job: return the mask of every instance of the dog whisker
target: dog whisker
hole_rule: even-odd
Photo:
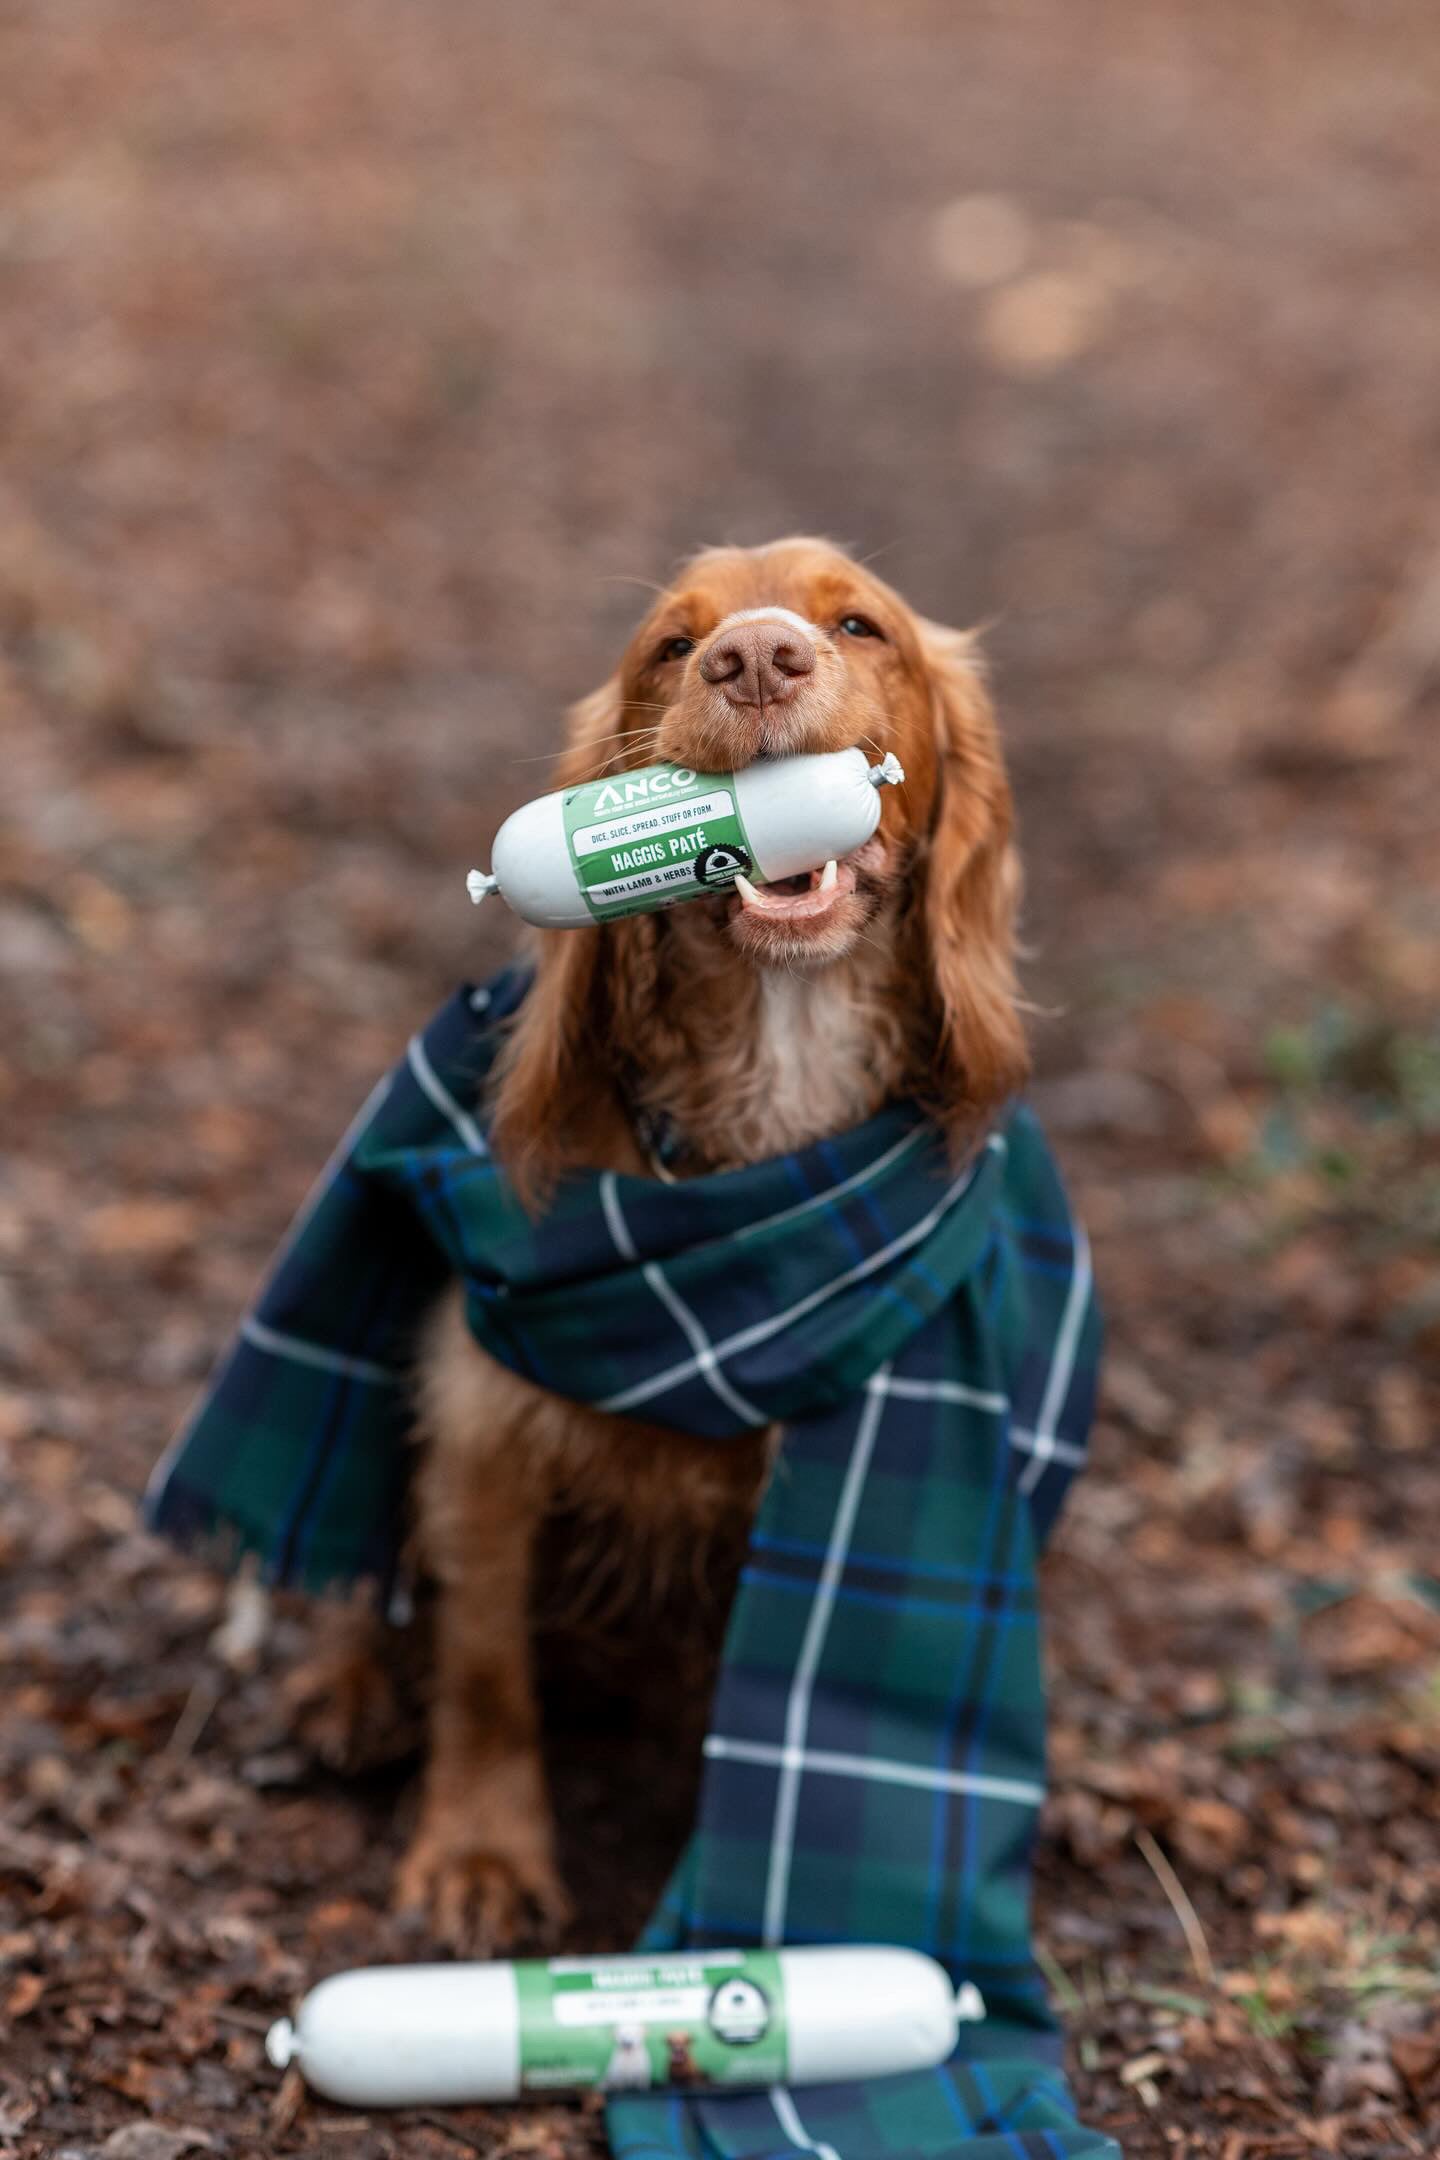
[[[617,583],[634,586],[652,593],[659,597],[663,597],[667,588],[662,584],[636,575],[623,573],[599,573],[597,583]]]
[[[634,729],[609,731],[605,734],[591,738],[587,747],[599,748],[606,743],[621,743],[655,735],[654,723],[647,723]],[[552,763],[556,754],[551,751],[514,759],[513,763]],[[663,711],[663,706],[655,708]]]
[[[866,553],[855,558],[864,567],[869,567],[886,555],[891,553],[904,543],[897,537],[883,543]]]
[[[631,741],[654,735],[655,731],[654,723],[647,723],[633,729],[609,731],[605,734],[590,738],[587,747],[598,747],[606,743]]]

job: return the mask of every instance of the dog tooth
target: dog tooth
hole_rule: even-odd
[[[733,881],[734,887],[742,896],[742,900],[748,904],[758,904],[758,896],[754,887],[750,880],[742,873],[737,873]]]
[[[836,859],[831,858],[825,864],[818,889],[822,892],[828,891],[836,884],[838,876],[838,867]]]

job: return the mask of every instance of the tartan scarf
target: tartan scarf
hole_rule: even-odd
[[[538,1221],[525,1214],[487,1148],[479,1088],[529,979],[515,970],[445,1005],[361,1111],[291,1230],[254,1309],[151,1485],[146,1512],[154,1527],[255,1552],[266,1579],[320,1588],[360,1576],[390,1579],[405,1515],[407,1372],[417,1322],[452,1275],[462,1280],[470,1329],[491,1356],[550,1389],[609,1411],[632,1411],[721,1445],[745,1427],[782,1422],[781,1460],[760,1507],[726,1636],[695,1830],[644,1939],[653,1948],[848,1941],[914,1945],[982,1989],[989,2012],[939,2070],[859,2083],[731,2096],[629,2096],[609,2102],[610,2143],[621,2160],[746,2160],[801,2151],[836,2160],[1114,2156],[1112,2141],[1077,2125],[1028,1939],[1029,1855],[1044,1784],[1044,1734],[1035,1557],[1086,1445],[1100,1337],[1087,1250],[1033,1115],[1018,1107],[962,1169],[915,1106],[899,1103],[839,1137],[737,1171],[672,1182],[606,1173],[567,1177]]]

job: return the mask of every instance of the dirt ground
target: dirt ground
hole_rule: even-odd
[[[219,1585],[136,1530],[135,1494],[351,1108],[438,996],[509,949],[501,910],[475,925],[459,883],[503,813],[541,786],[564,704],[603,672],[655,578],[694,542],[819,528],[853,543],[931,614],[987,623],[1028,846],[1039,1096],[1093,1235],[1112,1328],[1106,1408],[1050,1572],[1055,1781],[1041,1870],[1043,1940],[1085,2111],[1139,2158],[1440,2153],[1440,1610],[1432,1553],[1440,1494],[1440,749],[1440,404],[1440,22],[1428,0],[842,0],[710,5],[221,0],[10,0],[0,20],[0,1431],[5,1450],[0,1627],[0,2152],[43,2155],[591,2153],[584,2112],[357,2120],[276,2085],[259,2037],[300,1986],[341,1964],[416,1953],[384,1902],[414,1791],[404,1765],[346,1782],[294,1741],[278,1687],[311,1623],[287,1611],[257,1673],[227,1676],[210,1653]],[[588,1946],[625,1940],[682,1825],[693,1765],[662,1699],[629,1723],[564,1682],[555,1679],[556,1765]]]

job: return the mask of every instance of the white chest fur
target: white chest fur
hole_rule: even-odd
[[[847,1128],[873,1109],[877,1080],[874,1008],[846,969],[810,976],[769,968],[761,977],[752,1080],[758,1103],[766,1106],[779,1151]]]

